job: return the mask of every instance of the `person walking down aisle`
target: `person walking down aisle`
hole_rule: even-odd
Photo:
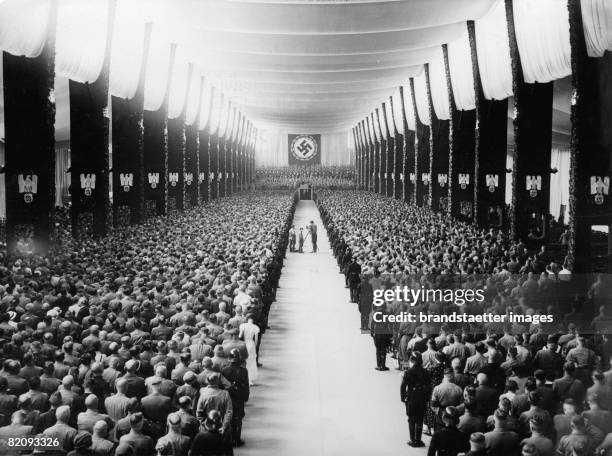
[[[248,353],[248,357],[246,361],[246,367],[248,371],[249,382],[249,386],[254,386],[258,376],[257,354],[256,350],[257,342],[259,337],[260,329],[254,322],[252,316],[249,316],[246,323],[240,324],[240,339],[245,341]]]
[[[404,373],[400,391],[401,400],[405,405],[408,418],[410,440],[407,444],[412,447],[424,447],[425,445],[421,439],[423,427],[423,422],[427,407],[427,401],[431,394],[431,380],[429,372],[423,368],[421,352],[415,351],[411,355],[409,361],[409,367]]]

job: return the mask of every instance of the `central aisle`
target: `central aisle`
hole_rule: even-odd
[[[403,405],[399,400],[400,374],[389,361],[390,372],[375,371],[375,355],[371,336],[359,332],[360,320],[356,305],[349,302],[349,295],[329,245],[328,238],[314,202],[300,201],[293,222],[298,229],[313,219],[318,226],[320,252],[310,254],[310,243],[305,254],[287,253],[279,289],[269,319],[271,329],[266,332],[260,350],[260,359],[264,367],[260,368],[258,385],[251,389],[251,399],[247,407],[243,433],[246,446],[235,450],[238,456],[359,456],[363,455],[396,456],[403,453],[424,454],[425,450],[414,450],[407,446],[408,428]]]

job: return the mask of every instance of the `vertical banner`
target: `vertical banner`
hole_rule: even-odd
[[[321,164],[321,134],[288,134],[288,165],[293,165],[308,166]]]

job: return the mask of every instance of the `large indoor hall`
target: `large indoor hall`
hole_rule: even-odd
[[[0,455],[19,456],[612,456],[612,75],[612,0],[0,0]]]

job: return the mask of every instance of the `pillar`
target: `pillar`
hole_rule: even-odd
[[[176,118],[168,120],[168,202],[169,210],[174,210],[183,211],[185,207],[186,188],[188,185],[186,181],[186,164],[185,160],[186,144],[186,133],[185,122],[186,108],[193,68],[193,64],[190,63],[188,69],[188,75],[182,110]],[[191,176],[192,181],[189,185],[193,185],[193,176]]]
[[[383,133],[381,126],[380,116],[380,112],[379,108],[376,108],[376,121],[378,129],[379,146],[378,155],[378,167],[377,165],[379,180],[378,188],[377,190],[379,194],[384,195],[386,194],[386,163],[387,159],[386,155],[387,151],[387,137]],[[383,103],[382,110],[384,111],[385,107]]]
[[[400,176],[402,183],[402,187],[403,201],[412,204],[416,204],[416,135],[414,131],[409,130],[405,106],[405,100],[404,87],[400,86],[400,98],[402,113],[402,118],[404,135],[403,152],[403,161],[402,172]],[[409,96],[412,96],[412,87]]]
[[[366,116],[367,138],[368,145],[367,162],[367,191],[374,191],[375,187],[375,173],[374,168],[375,146],[374,142],[372,138],[372,130],[370,127],[370,116]]]
[[[394,139],[391,135],[390,132],[385,104],[383,102],[383,107],[382,111],[385,129],[385,140],[386,146],[384,154],[385,158],[383,166],[383,175],[384,179],[383,194],[388,197],[393,197],[394,179],[394,164],[395,144]],[[392,103],[392,98],[390,98],[390,102]]]
[[[90,234],[96,237],[107,236],[112,226],[112,209],[110,200],[109,161],[109,128],[110,124],[108,104],[110,59],[115,7],[117,2],[109,1],[109,8],[105,54],[100,74],[97,80],[91,83],[82,83],[69,80],[71,168],[71,189],[72,205],[71,209],[72,231],[75,238]]]
[[[52,239],[53,215],[55,203],[55,114],[54,89],[55,59],[55,34],[58,2],[54,1],[51,8],[47,26],[47,39],[40,55],[33,58],[15,56],[6,52],[2,53],[3,63],[5,141],[6,203],[6,227],[7,249],[9,254],[20,253],[17,249],[17,244],[25,242],[33,252],[44,254],[48,251]]]
[[[479,227],[484,228],[496,227],[500,228],[506,224],[505,203],[507,138],[507,122],[508,100],[487,100],[484,95],[480,74],[476,43],[475,26],[473,21],[468,21],[468,32],[470,45],[475,93],[475,115],[474,160],[475,166],[473,170],[474,180],[473,212]],[[460,162],[458,157],[453,163]],[[461,212],[461,206],[457,209]],[[466,202],[466,213],[468,207]]]
[[[429,64],[425,64],[425,71],[430,119],[430,183],[429,187],[431,208],[435,211],[447,212],[449,202],[448,197],[449,155],[449,120],[439,119],[434,109],[431,88],[430,69]]]
[[[592,244],[592,225],[606,225],[612,229],[612,204],[609,185],[612,174],[612,132],[610,128],[612,124],[612,54],[607,52],[601,57],[588,57],[583,28],[580,0],[569,0],[569,8],[573,101],[571,108],[571,140],[570,151],[571,155],[569,209],[569,235],[568,266],[575,273],[589,273],[596,269],[600,272],[612,273],[612,255],[609,247],[607,257],[596,259]],[[608,234],[609,243],[612,236]]]
[[[201,185],[203,177],[200,164],[200,133],[199,129],[200,121],[200,111],[205,78],[201,76],[197,96],[198,104],[195,118],[192,124],[185,126],[185,175],[184,179],[186,184],[185,191],[185,208],[197,206],[201,203]]]
[[[397,126],[396,116],[394,106],[393,97],[390,97],[391,114],[393,123],[393,142],[394,146],[393,151],[393,158],[392,173],[393,181],[392,196],[396,199],[402,199],[403,195],[403,181],[401,178],[403,175],[403,165],[404,143],[403,135],[400,135]]]
[[[510,211],[510,235],[515,240],[522,240],[533,245],[546,243],[549,212],[550,176],[550,165],[552,138],[552,115],[553,83],[526,83],[523,77],[520,57],[514,27],[512,0],[506,0],[506,8],[512,68],[514,100],[514,135],[515,139],[512,190],[512,199]]]
[[[411,92],[414,109],[415,121],[415,162],[414,175],[411,171],[409,178],[414,182],[415,192],[414,200],[416,205],[420,207],[425,206],[430,207],[430,191],[431,163],[430,127],[422,123],[419,117],[416,101],[414,79],[410,78]]]
[[[144,131],[145,171],[146,175],[145,188],[145,211],[147,216],[166,216],[168,208],[168,125],[167,110],[176,50],[176,45],[172,43],[170,54],[166,89],[161,107],[155,111],[144,111]]]
[[[475,144],[476,110],[458,110],[455,102],[451,79],[447,45],[443,45],[443,52],[450,108],[449,131],[449,147],[448,198],[449,204],[447,209],[448,215],[471,224],[474,220],[474,205],[473,200],[474,196]]]
[[[140,72],[136,93],[132,99],[128,99],[112,96],[112,129],[113,171],[112,175],[113,183],[113,220],[115,226],[142,223],[145,217],[145,196],[144,147],[144,90],[152,24],[148,23],[145,28],[143,52],[141,61]]]

